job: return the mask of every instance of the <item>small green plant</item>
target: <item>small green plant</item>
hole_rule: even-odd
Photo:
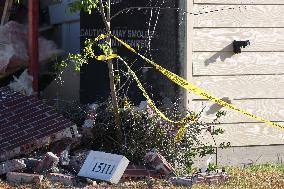
[[[214,171],[216,171],[218,167],[217,165],[213,163],[209,163],[207,171],[209,172]]]
[[[220,129],[216,130],[219,132],[213,132],[209,128],[214,128],[215,124],[211,125],[207,123],[206,124],[201,121],[201,112],[199,112],[198,120],[186,129],[184,137],[178,142],[175,139],[176,134],[180,128],[166,122],[154,113],[152,109],[148,106],[144,110],[139,109],[130,102],[129,99],[124,97],[120,100],[121,102],[119,111],[121,118],[121,123],[123,134],[123,144],[120,144],[117,140],[114,130],[114,115],[110,100],[97,109],[97,115],[93,132],[95,139],[87,144],[90,149],[105,151],[111,153],[123,154],[134,164],[142,164],[146,153],[155,148],[159,152],[171,163],[175,166],[179,173],[188,173],[192,168],[194,158],[199,156],[203,157],[209,154],[214,154],[215,145],[204,142],[200,136],[204,134],[204,132],[213,136],[213,137],[222,133]],[[163,111],[166,112],[167,116],[173,119],[181,119],[184,115],[197,114],[194,112],[187,111],[181,112],[177,101],[172,107],[164,108]]]
[[[92,10],[96,9],[98,6],[99,0],[76,0],[70,4],[70,11],[72,12],[76,12],[80,10],[82,10],[89,13],[90,15],[92,12]]]

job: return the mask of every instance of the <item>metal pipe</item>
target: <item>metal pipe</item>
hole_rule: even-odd
[[[29,72],[33,77],[33,88],[35,92],[38,92],[39,86],[38,88],[39,82],[39,64],[38,35],[38,29],[39,9],[39,0],[28,0],[28,18],[29,22],[28,29],[28,44],[29,50],[28,48],[29,56]]]

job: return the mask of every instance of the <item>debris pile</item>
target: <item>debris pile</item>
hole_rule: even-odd
[[[132,164],[125,156],[96,151],[84,148],[82,141],[86,138],[93,140],[92,130],[95,126],[97,104],[90,105],[85,122],[79,132],[76,125],[59,114],[51,107],[45,104],[32,95],[28,96],[12,90],[8,87],[4,87],[0,89],[0,176],[6,176],[6,180],[11,183],[18,184],[28,183],[39,184],[45,179],[54,182],[59,182],[64,185],[69,186],[84,186],[89,185],[96,186],[98,182],[104,181],[108,183],[117,184],[120,180],[124,181],[144,179],[164,179],[175,185],[191,186],[193,184],[219,184],[225,182],[228,178],[227,174],[223,171],[211,172],[205,170],[190,176],[178,177],[174,168],[160,153],[155,150],[148,152],[144,158],[144,162],[138,165]]]
[[[27,47],[28,36],[27,27],[14,21],[10,21],[1,27],[0,25],[0,73],[5,73],[7,68],[13,68],[22,66],[27,65],[28,59],[28,45]],[[45,62],[54,56],[59,54],[63,52],[62,50],[58,49],[55,43],[40,36],[39,41],[39,62]]]
[[[228,174],[223,170],[218,170],[217,168],[217,170],[213,172],[201,173],[197,173],[192,176],[192,182],[196,184],[200,184],[213,185],[221,184],[227,181],[229,178]]]

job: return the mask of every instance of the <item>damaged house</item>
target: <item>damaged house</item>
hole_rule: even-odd
[[[64,29],[49,22],[50,18],[46,14],[49,5],[47,1],[35,3],[34,1],[25,1],[19,4],[9,0],[0,2],[1,12],[0,41],[0,82],[1,86],[0,91],[0,110],[1,134],[0,141],[1,145],[0,150],[0,161],[7,160],[16,156],[29,153],[34,150],[54,142],[67,138],[74,138],[78,137],[78,133],[76,125],[59,114],[55,109],[48,105],[38,98],[39,92],[44,90],[54,78],[55,72],[51,70],[54,65],[56,58],[61,56],[64,52],[64,46],[59,47],[61,38],[56,41],[56,34],[61,33],[56,30],[61,30],[64,34]]]
[[[177,9],[129,11],[130,14],[114,14],[126,6],[143,7],[148,5],[146,1],[119,0],[113,1],[112,18],[112,33],[122,39],[147,57],[149,57],[165,68],[177,74],[213,95],[235,106],[274,122],[283,123],[282,93],[283,79],[282,65],[283,57],[283,2],[267,0],[258,1],[236,0],[189,0],[167,1],[163,7],[175,7]],[[66,139],[67,143],[79,137],[77,126],[72,122],[61,115],[45,101],[77,101],[83,104],[91,104],[98,101],[108,101],[110,91],[107,65],[95,60],[82,67],[79,73],[74,71],[73,67],[68,65],[59,75],[55,68],[69,53],[81,53],[85,38],[94,38],[104,32],[104,26],[96,11],[91,14],[68,11],[71,0],[52,0],[38,1],[24,0],[17,4],[12,0],[0,0],[1,27],[0,31],[0,161],[4,161],[27,154],[35,150]],[[126,57],[141,80],[153,100],[170,108],[180,96],[185,107],[197,112],[203,111],[203,121],[213,120],[219,111],[227,111],[226,116],[220,120],[219,127],[225,130],[225,134],[216,139],[217,143],[221,141],[230,142],[232,147],[227,149],[215,148],[213,161],[222,165],[246,165],[253,161],[261,163],[282,161],[284,154],[282,153],[284,136],[278,129],[225,108],[190,92],[182,90],[175,84],[165,78],[157,71],[132,54],[119,43],[113,39],[112,44],[114,52]],[[136,84],[132,82],[125,88],[119,88],[119,92],[124,93],[136,106],[145,99]],[[114,60],[113,65],[116,74],[122,69],[122,74],[115,78],[118,85],[122,86],[130,80],[125,68]],[[156,171],[140,168],[140,172],[159,178]],[[138,166],[129,166],[126,175],[130,178]],[[53,163],[58,161],[52,154],[46,154],[41,161],[52,159]],[[86,153],[80,151],[79,159],[86,159]],[[154,15],[150,20],[144,15]],[[95,117],[97,112],[92,112],[90,117]],[[97,46],[98,53],[102,49]],[[89,123],[93,127],[93,119]],[[70,181],[73,177],[65,178]],[[183,10],[183,14],[176,10]],[[81,164],[74,167],[80,168]]]

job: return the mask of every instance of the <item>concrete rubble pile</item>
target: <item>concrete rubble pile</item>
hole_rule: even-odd
[[[28,143],[21,145],[15,149],[20,149],[21,153],[3,153],[7,155],[0,160],[0,176],[6,176],[6,180],[11,183],[18,184],[27,184],[25,183],[40,184],[43,180],[47,180],[52,183],[57,182],[67,186],[76,186],[80,187],[89,186],[96,186],[98,182],[104,181],[108,183],[117,184],[119,180],[123,182],[125,181],[151,178],[156,179],[163,179],[174,185],[192,186],[194,184],[221,184],[228,180],[228,176],[224,171],[210,172],[202,171],[191,176],[178,177],[174,168],[159,152],[152,150],[145,155],[144,162],[138,165],[129,164],[127,157],[118,155],[92,151],[89,149],[84,149],[81,144],[85,136],[93,140],[91,130],[94,126],[94,122],[96,118],[96,106],[92,104],[88,116],[82,128],[78,132],[76,127],[71,124],[55,132],[46,133],[45,138],[37,139],[42,142],[34,142],[35,147]],[[8,94],[12,93],[7,89],[2,89],[8,93],[5,99],[10,98]],[[100,174],[100,177],[96,177],[96,174]],[[100,153],[100,157],[95,155]],[[64,119],[64,123],[68,122]]]
[[[16,184],[27,183],[40,184],[44,178],[51,182],[58,182],[67,186],[87,186],[89,185],[96,186],[97,182],[101,182],[103,180],[97,180],[93,178],[78,176],[79,172],[87,158],[90,151],[79,150],[70,155],[68,150],[69,161],[62,160],[62,153],[55,154],[52,152],[48,152],[43,156],[39,156],[32,158],[28,158],[16,159],[5,161],[0,164],[0,174],[2,175],[6,174],[6,178],[8,182]],[[171,184],[179,186],[191,186],[194,184],[199,184],[216,185],[224,183],[228,180],[228,174],[223,170],[218,170],[211,172],[196,173],[192,175],[178,177],[175,172],[174,168],[169,164],[161,154],[152,151],[145,155],[145,161],[146,165],[128,165],[121,178],[122,182],[152,178],[153,179],[166,179]]]

